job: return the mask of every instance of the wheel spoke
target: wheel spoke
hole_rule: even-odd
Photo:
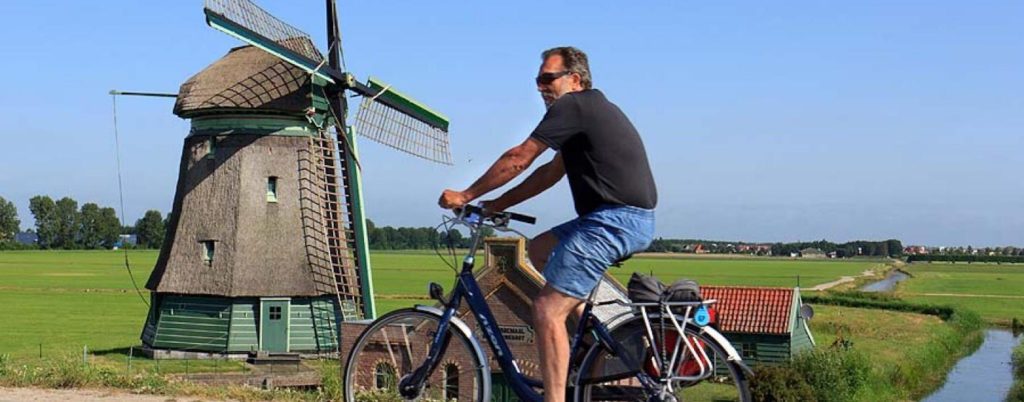
[[[345,367],[344,386],[346,400],[362,401],[379,400],[449,400],[472,401],[482,399],[483,371],[469,340],[460,333],[450,329],[447,335],[446,348],[420,388],[398,389],[403,378],[407,378],[424,365],[439,324],[439,316],[410,309],[391,313],[380,318],[369,326],[354,343]]]
[[[618,353],[612,354],[604,344],[595,344],[584,358],[576,384],[576,401],[648,401],[653,396],[663,395],[656,400],[705,401],[749,401],[746,376],[738,366],[727,362],[725,352],[714,340],[696,332],[694,328],[686,327],[684,336],[680,336],[675,328],[661,328],[663,320],[653,315],[645,326],[643,316],[639,315],[611,330],[613,340],[617,341]],[[640,380],[641,376],[653,378],[656,384],[664,384],[648,390]],[[640,369],[628,362],[642,362]],[[651,334],[657,335],[651,340]]]

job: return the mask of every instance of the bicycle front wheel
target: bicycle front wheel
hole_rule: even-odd
[[[444,342],[436,360],[429,366],[425,366],[431,346],[439,327],[440,317],[434,314],[412,309],[403,309],[384,315],[367,327],[355,342],[343,370],[345,401],[484,401],[482,365],[475,353],[470,340],[460,332],[449,327],[444,336]],[[417,369],[428,370],[425,381],[413,390],[407,389],[400,391],[399,386],[403,379],[410,378]]]
[[[747,402],[751,401],[746,374],[739,364],[727,360],[727,353],[715,340],[689,326],[685,327],[685,337],[678,336],[678,331],[667,321],[661,321],[659,315],[653,313],[650,317],[651,328],[649,333],[642,316],[637,316],[612,329],[611,336],[619,345],[619,354],[612,353],[605,345],[598,343],[592,346],[585,356],[578,375],[575,390],[575,401],[612,401],[645,402],[650,400],[673,401],[728,401]],[[642,370],[661,385],[659,389],[650,389],[641,385],[636,375]],[[687,348],[684,342],[689,342],[693,347]],[[661,359],[669,362],[662,366]],[[663,373],[662,367],[669,367]]]

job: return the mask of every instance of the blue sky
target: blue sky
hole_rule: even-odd
[[[443,187],[464,188],[503,151],[524,139],[545,111],[532,83],[542,49],[571,44],[589,52],[595,84],[628,114],[644,138],[659,188],[658,235],[755,241],[835,240],[898,238],[912,244],[1024,245],[1024,23],[1024,3],[1017,1],[930,1],[786,2],[510,2],[339,2],[347,65],[358,77],[377,76],[450,116],[455,167],[431,164],[368,141],[360,142],[369,216],[379,225],[434,225],[440,217],[435,201]],[[0,154],[0,195],[16,203],[25,227],[31,223],[27,200],[37,193],[117,206],[110,89],[175,92],[181,83],[240,43],[204,25],[200,0],[153,2],[131,1],[76,2],[58,1],[5,2],[0,31],[5,62],[0,68],[0,119],[4,124]],[[119,111],[128,221],[134,221],[147,209],[170,211],[181,148],[189,123],[171,115],[171,99],[120,98]],[[323,46],[323,8],[321,0],[262,0],[259,5],[308,32]],[[540,229],[574,217],[567,184],[563,183],[517,209],[540,217]]]

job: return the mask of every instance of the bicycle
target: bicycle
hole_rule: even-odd
[[[520,232],[507,228],[510,220],[533,224],[536,218],[510,212],[485,215],[480,207],[466,206],[448,221],[469,227],[472,246],[464,258],[453,290],[447,298],[440,284],[430,283],[429,294],[442,308],[421,305],[391,312],[372,322],[354,342],[343,370],[344,397],[346,401],[421,400],[425,401],[490,400],[492,389],[490,363],[477,337],[466,322],[455,316],[461,301],[465,300],[511,389],[520,400],[531,402],[543,400],[543,382],[523,373],[482,294],[473,274],[476,250],[481,246],[481,228],[488,226],[500,231]],[[669,401],[720,400],[751,401],[746,377],[751,373],[729,341],[707,323],[707,309],[715,300],[639,303],[619,300],[595,302],[593,292],[585,305],[571,340],[571,358],[566,399],[578,401]],[[609,304],[628,306],[629,310],[607,321],[618,323],[610,329],[593,315],[593,308]]]

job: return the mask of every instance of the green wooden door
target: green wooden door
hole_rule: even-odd
[[[260,322],[261,332],[261,350],[272,352],[288,352],[289,300],[285,299],[263,299],[261,302],[261,318]]]

